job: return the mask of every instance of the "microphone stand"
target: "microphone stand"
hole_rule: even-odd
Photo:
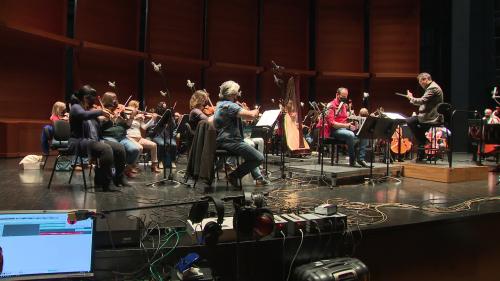
[[[286,102],[281,105],[280,113],[281,125],[281,135],[280,142],[281,140],[280,162],[280,170],[281,174],[278,179],[286,179],[285,168],[285,128]],[[283,89],[284,85],[284,81],[277,76],[281,74],[281,72],[284,68],[278,65],[273,61],[271,61],[273,68],[274,77],[275,83],[280,90],[281,100],[286,101],[286,94],[286,90]]]
[[[321,112],[322,116],[321,127],[319,128],[318,147],[318,159],[320,162],[320,175],[318,179],[318,183],[322,182],[328,185],[332,188],[333,188],[333,184],[328,184],[326,180],[325,181],[324,168],[324,155],[323,157],[324,148],[323,146],[325,138],[325,132],[324,132],[326,124],[325,125],[326,114],[329,109],[329,106],[325,106],[322,110]],[[333,151],[331,156],[332,158],[333,156]]]
[[[188,184],[183,182],[179,181],[173,179],[172,167],[172,163],[174,160],[174,156],[171,152],[172,148],[172,142],[174,131],[174,127],[173,129],[175,123],[172,119],[173,109],[167,109],[161,118],[158,122],[154,130],[153,131],[156,136],[160,131],[163,136],[163,141],[164,147],[163,152],[163,159],[166,159],[167,155],[168,155],[171,161],[169,171],[168,178],[166,171],[167,169],[164,165],[163,170],[163,179],[146,184],[146,186],[154,186],[157,184],[165,184],[166,182],[185,185],[189,186]],[[168,149],[167,146],[167,141],[166,139],[168,130],[169,138]]]

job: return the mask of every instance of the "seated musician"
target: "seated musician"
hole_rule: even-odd
[[[69,115],[69,120],[71,131],[71,136],[69,140],[70,148],[77,149],[81,155],[87,155],[97,160],[97,165],[95,169],[94,183],[96,187],[101,188],[105,191],[112,191],[109,187],[112,178],[114,186],[130,186],[123,176],[125,161],[125,151],[122,145],[117,143],[106,141],[101,141],[99,126],[97,119],[100,115],[111,119],[110,113],[102,110],[95,110],[91,109],[94,104],[96,97],[96,92],[90,85],[85,85],[71,97],[71,109]],[[113,176],[112,170],[113,164],[115,168],[115,172]]]
[[[66,112],[66,105],[64,102],[58,101],[56,102],[55,102],[52,108],[52,113],[50,117],[50,120],[53,122],[60,120],[68,121],[69,119],[69,113]]]
[[[237,97],[241,95],[239,84],[233,81],[226,81],[220,87],[219,97],[220,101],[217,104],[214,117],[214,124],[217,130],[217,147],[226,150],[243,158],[245,162],[239,166],[232,173],[228,175],[228,180],[234,187],[238,187],[238,179],[240,179],[250,172],[257,186],[268,185],[270,182],[262,176],[259,166],[264,160],[263,154],[248,144],[244,142],[241,119],[248,120],[252,120],[258,117],[259,113],[259,109],[248,110],[243,108],[235,102]]]
[[[100,126],[101,132],[103,139],[112,142],[117,142],[124,146],[126,153],[126,160],[127,166],[124,172],[127,177],[131,178],[135,177],[138,171],[134,167],[139,157],[140,151],[140,147],[127,137],[127,131],[130,127],[137,112],[137,110],[133,110],[130,116],[126,116],[122,109],[118,109],[118,100],[116,94],[112,92],[106,92],[102,98],[102,103],[105,109],[110,111],[111,114],[115,114],[110,118],[102,118]]]
[[[167,110],[167,106],[165,102],[159,102],[155,110],[157,117],[154,121],[153,125],[150,128],[148,135],[151,140],[157,144],[158,150],[158,158],[164,168],[176,168],[175,161],[176,161],[177,149],[176,134],[175,119],[171,118],[170,122],[166,125],[162,131],[155,135],[153,134],[153,130],[160,120],[163,115]],[[177,113],[174,115],[177,116]]]
[[[141,130],[146,130],[153,125],[154,121],[154,116],[152,115],[142,113],[138,113],[134,117],[130,127],[127,131],[127,137],[131,140],[138,146],[141,152],[145,148],[150,151],[151,157],[151,171],[155,173],[159,173],[160,171],[158,166],[157,149],[157,144],[152,141],[142,137]],[[139,108],[139,102],[136,100],[131,100],[129,103],[128,108],[138,110]],[[148,122],[145,122],[146,115],[147,116],[151,117]]]
[[[329,106],[330,108],[326,116],[326,122],[330,129],[329,136],[336,139],[341,140],[346,142],[348,148],[349,160],[349,165],[353,167],[357,167],[356,162],[363,167],[369,167],[365,160],[364,161],[366,147],[369,141],[365,139],[358,139],[354,132],[357,128],[354,124],[349,122],[348,117],[348,89],[343,87],[342,87],[337,90],[335,99],[331,101]],[[357,161],[356,160],[356,145],[359,151]]]
[[[69,113],[66,112],[66,104],[60,101],[56,101],[53,105],[51,115],[50,117],[51,125],[45,125],[43,128],[41,138],[42,152],[43,150],[44,155],[48,155],[51,143],[53,143],[53,131],[54,129],[52,124],[58,120],[69,121]]]
[[[443,102],[443,92],[439,85],[433,81],[431,75],[428,73],[420,73],[417,77],[419,85],[426,91],[422,97],[418,98],[413,97],[413,93],[407,90],[407,97],[412,105],[419,106],[419,112],[417,116],[413,116],[407,119],[406,121],[416,140],[419,148],[418,150],[417,161],[423,160],[425,153],[424,147],[427,141],[425,134],[432,124],[438,124],[443,122],[443,117],[437,110],[439,104]]]
[[[208,101],[208,96],[206,92],[201,90],[196,90],[192,95],[190,99],[189,105],[191,110],[189,116],[189,120],[188,122],[192,130],[195,130],[197,125],[198,125],[199,121],[204,120],[208,120],[209,117],[203,112],[203,110]]]

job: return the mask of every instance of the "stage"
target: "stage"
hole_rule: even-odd
[[[330,166],[329,159],[325,159],[325,171],[337,173],[337,185],[333,186],[318,179],[316,157],[305,159],[286,159],[285,179],[281,179],[280,167],[272,163],[268,166],[273,184],[266,187],[255,187],[248,177],[243,181],[244,191],[263,192],[268,194],[267,199],[268,207],[276,214],[309,211],[316,206],[326,202],[338,204],[339,212],[347,215],[349,227],[347,232],[339,234],[353,243],[346,252],[343,245],[335,245],[326,234],[306,235],[303,248],[298,256],[296,263],[303,263],[319,257],[325,257],[324,246],[336,254],[342,253],[356,256],[368,265],[372,275],[372,280],[438,280],[433,278],[420,279],[431,272],[442,273],[450,277],[441,280],[450,280],[454,277],[477,277],[478,272],[491,272],[481,280],[495,280],[499,272],[490,264],[500,261],[498,246],[485,250],[485,257],[479,249],[484,249],[500,235],[500,229],[494,221],[500,216],[498,174],[490,173],[481,180],[452,183],[442,183],[404,177],[376,180],[385,174],[385,164],[377,163],[372,182],[365,180],[367,169],[338,166]],[[20,170],[18,166],[19,159],[0,159],[0,170],[2,210],[45,209],[85,209],[110,210],[198,200],[208,194],[219,197],[237,196],[243,193],[232,188],[227,189],[223,174],[214,189],[194,188],[179,185],[145,186],[150,182],[161,178],[163,174],[153,175],[148,171],[143,171],[139,177],[130,181],[133,186],[107,193],[90,188],[84,193],[81,172],[77,171],[71,185],[67,184],[70,172],[56,172],[51,189],[47,188],[53,156],[44,170]],[[234,280],[234,274],[239,275],[239,280],[284,280],[281,265],[287,264],[297,249],[300,237],[288,236],[286,249],[281,246],[284,238],[274,238],[259,242],[245,242],[243,246],[235,246],[234,242],[224,243],[217,250],[222,260],[231,264],[221,274],[224,280]],[[108,219],[112,231],[117,231],[136,217],[142,218],[147,222],[155,222],[157,228],[172,227],[183,229],[191,205],[184,206],[109,214]],[[135,246],[114,251],[104,246],[96,249],[96,264],[98,280],[111,279],[110,270],[132,271],[144,257],[141,249]],[[171,263],[183,253],[199,250],[207,259],[210,255],[205,248],[198,246],[195,239],[185,235],[182,240],[179,252],[172,257]],[[475,254],[475,272],[454,271],[450,267],[465,266],[471,253]],[[176,179],[182,179],[186,158],[180,158],[176,171]],[[271,263],[261,268],[251,264],[257,256]],[[456,155],[457,164],[469,164],[468,155]],[[407,268],[408,264],[397,257],[413,252],[407,261],[414,263],[415,267]],[[233,210],[231,202],[225,202],[225,216],[233,216]],[[390,164],[394,177],[401,173],[401,164]],[[403,269],[416,272],[417,268],[426,269],[407,277]],[[278,263],[280,270],[274,272],[272,263]],[[401,267],[397,271],[388,262]],[[435,264],[436,268],[429,268],[428,262]],[[234,261],[234,255],[239,255],[240,261]],[[444,255],[450,260],[437,260]],[[238,263],[248,265],[244,268],[239,267]],[[430,254],[428,250],[440,252]],[[385,256],[384,251],[393,253]]]

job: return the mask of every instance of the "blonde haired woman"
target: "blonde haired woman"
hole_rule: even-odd
[[[69,113],[66,112],[66,105],[64,102],[58,101],[53,104],[50,120],[53,122],[60,120],[68,121],[69,119]]]
[[[202,112],[208,100],[208,95],[205,91],[197,90],[192,95],[190,99],[190,111],[189,118],[188,122],[193,131],[201,120],[207,120],[208,116]]]
[[[159,174],[160,170],[158,166],[157,149],[157,144],[149,140],[142,137],[141,133],[141,129],[146,130],[154,124],[154,118],[151,118],[148,122],[144,122],[146,117],[143,113],[137,113],[132,122],[131,127],[127,131],[127,137],[137,145],[142,152],[144,148],[145,149],[150,151],[152,164],[151,167],[151,171]],[[136,100],[131,100],[128,105],[130,107],[134,109],[139,109],[139,102]]]

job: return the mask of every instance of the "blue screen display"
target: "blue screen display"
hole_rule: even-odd
[[[91,218],[71,224],[67,223],[67,211],[38,211],[31,213],[0,213],[0,280],[19,279],[41,279],[45,276],[49,278],[75,276],[92,276],[92,260],[93,222]]]

